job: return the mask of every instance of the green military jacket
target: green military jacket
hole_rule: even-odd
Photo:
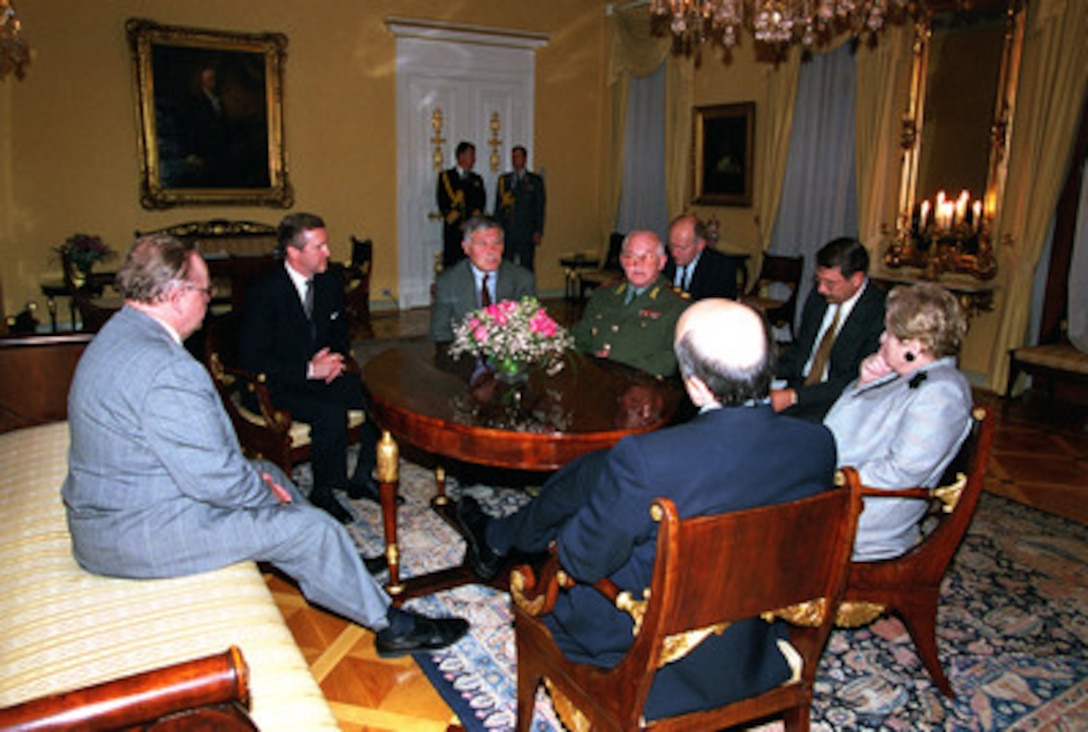
[[[675,293],[664,277],[660,277],[629,304],[625,304],[629,284],[626,280],[597,288],[589,302],[584,315],[572,329],[576,345],[581,350],[635,367],[655,375],[670,376],[677,371],[677,363],[673,346],[675,324],[690,301]]]

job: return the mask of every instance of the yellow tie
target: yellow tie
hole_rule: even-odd
[[[823,382],[823,374],[826,368],[834,342],[841,312],[841,305],[835,305],[836,311],[830,324],[825,331],[813,357],[811,367],[804,382],[805,387]]]

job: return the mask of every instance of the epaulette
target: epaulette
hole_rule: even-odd
[[[667,286],[674,294],[682,299],[687,300],[691,300],[692,296],[690,292],[685,291],[681,288],[670,282]]]

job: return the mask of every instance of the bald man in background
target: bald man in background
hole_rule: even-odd
[[[483,578],[495,577],[505,555],[515,550],[536,554],[555,540],[563,567],[580,583],[559,595],[553,612],[543,617],[561,650],[572,660],[608,668],[617,663],[633,642],[632,620],[588,584],[606,577],[637,597],[650,585],[656,546],[656,525],[649,514],[652,500],[662,495],[674,501],[682,517],[729,512],[805,498],[831,487],[836,455],[832,436],[825,427],[775,413],[767,398],[774,367],[773,350],[763,318],[747,306],[726,299],[706,299],[688,307],[675,326],[674,347],[685,389],[700,414],[684,424],[623,439],[611,450],[592,453],[573,461],[549,479],[536,499],[512,516],[493,520],[471,496],[460,499],[457,516],[467,540],[469,565]],[[777,641],[786,638],[785,628],[755,618],[732,624],[723,634],[708,637],[688,656],[657,671],[646,707],[647,719],[712,707],[761,693],[785,681],[791,674]]]

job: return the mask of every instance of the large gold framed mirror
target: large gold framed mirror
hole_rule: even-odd
[[[937,0],[930,2],[916,20],[910,95],[903,121],[901,144],[903,151],[898,220],[894,239],[883,256],[886,267],[918,268],[922,276],[935,279],[944,273],[965,274],[982,280],[993,278],[997,267],[993,249],[992,223],[1004,189],[1008,146],[1024,32],[1024,0],[978,0],[964,10],[962,0]]]

